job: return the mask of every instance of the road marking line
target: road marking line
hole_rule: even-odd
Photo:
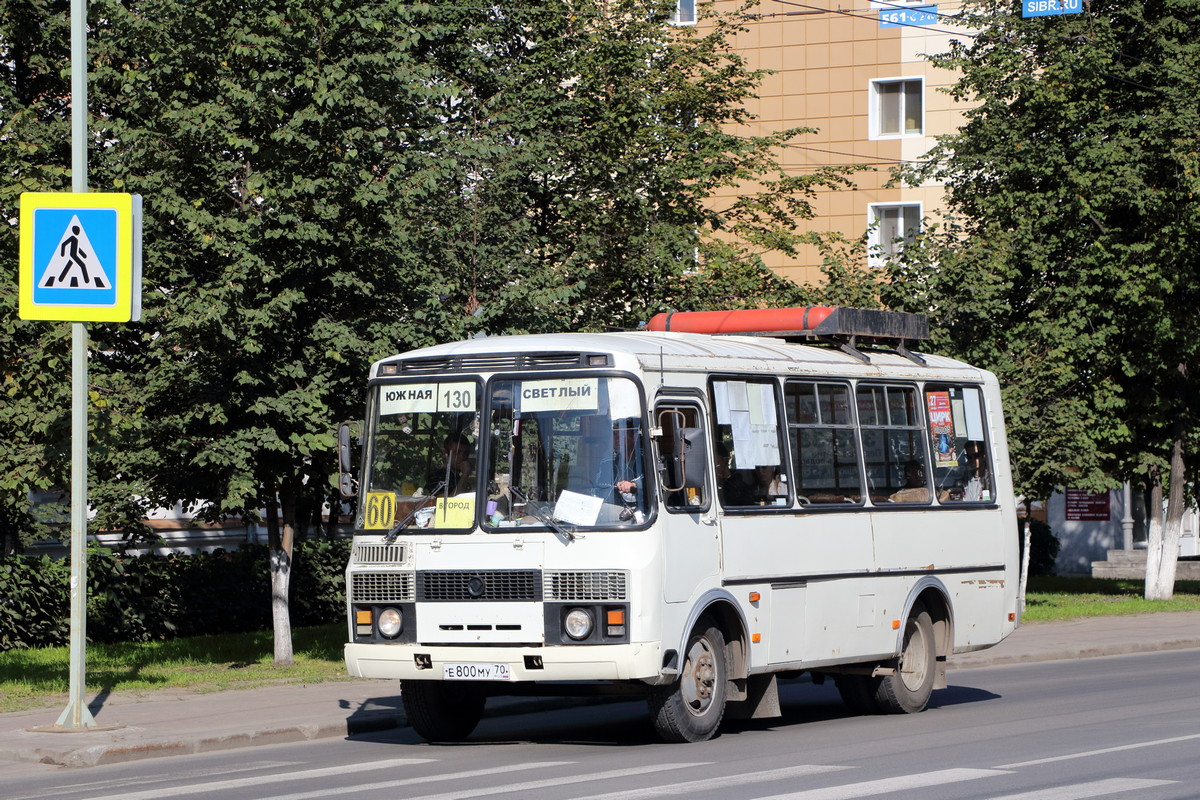
[[[639,800],[667,795],[681,795],[687,793],[727,788],[731,786],[819,774],[829,772],[851,769],[851,767],[815,765],[803,765],[801,766],[726,776],[715,778],[689,781],[667,785],[589,796],[588,800]]]
[[[855,783],[758,798],[755,800],[847,800],[881,794],[948,784],[1010,774],[1009,772],[998,770],[958,768]]]
[[[227,768],[216,770],[197,769],[143,776],[138,781],[139,785],[191,778],[210,778],[266,769],[276,769],[293,766],[298,762],[290,761],[262,761],[244,766]],[[57,785],[53,787],[28,794],[9,800],[37,800],[44,797],[59,797],[73,791],[84,791],[95,792],[128,785],[129,779],[108,779],[95,781],[81,781],[74,783]]]
[[[1146,789],[1176,783],[1176,781],[1145,779],[1132,779],[1119,778],[1051,788],[991,798],[990,800],[1081,800],[1121,792]]]
[[[88,800],[153,800],[183,795],[205,793],[290,781],[348,774],[356,774],[360,772],[394,768],[433,762],[437,759],[423,758],[399,758],[375,762],[349,764],[341,766],[291,772],[287,772],[172,787],[163,787],[137,792],[101,797],[93,797]]]
[[[1200,733],[1190,735],[1125,745],[1089,751],[1008,764],[996,767],[996,769],[1013,769],[1080,758],[1084,758],[1112,753],[1191,740],[1200,739]]]
[[[437,795],[421,795],[421,800],[459,800],[467,798],[522,792],[545,788],[604,780],[707,765],[706,763],[675,763],[608,771],[482,788],[465,788]],[[285,795],[259,798],[259,800],[310,800],[314,798],[345,795],[349,793],[364,793],[462,777],[506,772],[536,766],[547,766],[571,764],[577,762],[548,762],[543,764],[520,765],[453,775],[437,775],[362,785],[344,786],[328,789]]]

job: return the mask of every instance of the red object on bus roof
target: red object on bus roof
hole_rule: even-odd
[[[654,316],[647,325],[647,330],[701,333],[769,333],[813,330],[836,309],[825,306],[810,306],[793,308],[662,313]]]
[[[785,338],[844,337],[861,337],[868,339],[920,340],[929,338],[927,318],[923,315],[901,312],[845,307],[809,306],[788,308],[659,313],[649,321],[646,330],[710,334],[735,334],[771,336]]]

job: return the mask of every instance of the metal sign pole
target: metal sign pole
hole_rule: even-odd
[[[87,534],[87,447],[88,441],[87,386],[88,333],[86,323],[72,322],[72,448],[71,491],[70,668],[68,705],[59,718],[55,726],[76,729],[97,727],[85,700],[87,583],[86,578]],[[87,133],[86,0],[71,0],[72,190],[77,193],[87,193]]]

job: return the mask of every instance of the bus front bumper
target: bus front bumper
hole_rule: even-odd
[[[345,659],[350,676],[373,679],[448,680],[450,675],[507,674],[503,679],[491,678],[499,682],[586,681],[616,681],[639,680],[656,683],[662,678],[662,650],[659,642],[611,645],[526,647],[485,647],[428,646],[417,644],[345,644]],[[496,669],[496,665],[506,665],[507,671]]]

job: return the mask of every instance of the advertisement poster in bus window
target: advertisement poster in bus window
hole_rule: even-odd
[[[927,405],[936,467],[956,466],[958,458],[956,448],[955,432],[949,392],[927,392]]]

